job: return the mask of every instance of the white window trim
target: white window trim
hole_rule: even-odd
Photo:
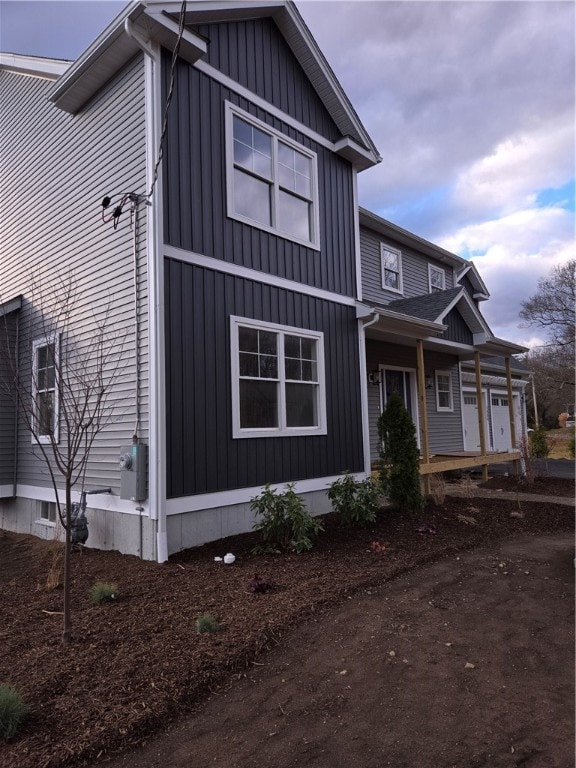
[[[59,379],[60,357],[60,333],[50,337],[46,337],[34,340],[32,346],[32,369],[31,373],[32,385],[31,389],[32,401],[32,416],[35,432],[38,425],[37,416],[37,406],[36,406],[38,390],[37,389],[37,364],[38,350],[41,348],[51,344],[55,344],[55,370],[54,405],[54,431],[53,438],[55,443],[59,443]],[[31,434],[31,444],[51,444],[51,439],[49,435],[37,435]]]
[[[225,102],[226,154],[227,213],[228,217],[283,238],[316,250],[320,250],[319,198],[318,181],[318,162],[316,153],[229,102]],[[236,212],[234,202],[234,162],[233,139],[233,119],[235,115],[246,122],[250,123],[260,130],[270,135],[274,140],[273,166],[277,166],[276,153],[277,140],[281,141],[307,157],[312,161],[311,198],[312,214],[310,223],[312,236],[310,240],[302,239],[294,235],[250,218]],[[277,202],[279,186],[277,182],[273,181],[274,192],[272,204],[273,212],[277,207]]]
[[[235,316],[230,316],[231,342],[232,426],[232,435],[233,439],[260,437],[286,437],[320,435],[327,434],[325,368],[324,359],[324,334],[320,332]],[[280,426],[274,428],[242,429],[240,425],[240,385],[238,331],[239,327],[249,327],[261,330],[268,330],[286,334],[295,335],[315,340],[317,345],[318,405],[318,425],[313,427],[287,427],[285,423],[285,391],[282,385],[284,381],[283,358],[279,360],[279,414]]]
[[[380,242],[380,255],[381,277],[381,285],[384,290],[399,294],[403,294],[403,281],[402,258],[402,252],[398,249],[384,242]],[[399,288],[394,288],[386,285],[385,280],[384,250],[385,250],[398,254],[398,265],[399,267],[398,272]]]
[[[436,411],[440,412],[454,412],[454,402],[451,371],[443,370],[435,370]],[[439,402],[439,394],[440,392],[438,384],[439,376],[447,377],[449,382],[449,387],[448,391],[450,399],[450,406],[441,406]],[[442,390],[442,392],[446,392],[446,390]]]
[[[441,274],[442,280],[442,285],[440,290],[445,290],[446,284],[446,277],[445,270],[442,268],[432,264],[428,264],[429,289],[429,293],[435,292],[440,289],[435,288],[432,283],[432,273],[437,272]]]

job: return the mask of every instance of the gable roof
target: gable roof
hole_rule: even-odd
[[[467,262],[465,266],[456,274],[456,281],[460,283],[462,279],[466,276],[472,285],[474,290],[473,298],[477,300],[487,300],[490,296],[487,288],[473,262]]]
[[[343,137],[335,146],[336,151],[351,158],[363,155],[363,168],[373,165],[381,161],[379,153],[297,9],[291,0],[188,0],[185,16],[185,26],[207,22],[238,21],[270,17],[275,22]],[[72,65],[53,89],[50,98],[61,109],[75,113],[119,70],[134,56],[153,42],[157,42],[172,50],[178,37],[178,24],[181,2],[161,0],[140,0],[127,6]],[[192,64],[206,54],[206,41],[186,28],[182,38],[179,55]]]

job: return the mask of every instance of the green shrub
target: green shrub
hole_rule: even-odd
[[[379,487],[370,477],[358,482],[349,472],[345,472],[343,476],[330,485],[328,492],[328,496],[333,506],[334,511],[344,526],[364,526],[375,522],[379,504]]]
[[[7,684],[2,683],[0,686],[0,739],[7,740],[12,738],[16,733],[27,713],[28,709],[22,698],[15,688]]]
[[[213,633],[219,631],[220,626],[216,618],[210,613],[204,613],[197,618],[195,622],[196,631],[199,633]]]
[[[550,452],[550,448],[547,441],[546,431],[542,426],[530,433],[530,449],[532,457],[542,459],[546,459]]]
[[[118,588],[116,584],[103,582],[98,582],[91,587],[90,595],[91,601],[98,604],[102,603],[115,601],[118,597]]]
[[[380,455],[381,459],[380,470],[381,487],[391,504],[402,512],[417,514],[423,510],[425,502],[421,487],[419,468],[419,455],[414,424],[398,393],[393,393],[388,399],[387,404],[378,421],[378,427],[381,444]]]
[[[323,524],[309,514],[303,501],[294,491],[294,483],[289,483],[283,493],[278,493],[266,483],[260,495],[252,499],[251,509],[262,518],[255,523],[253,528],[261,534],[263,540],[262,544],[256,546],[252,551],[256,554],[261,554],[287,551],[291,546],[299,553],[311,549],[315,538],[323,529]]]

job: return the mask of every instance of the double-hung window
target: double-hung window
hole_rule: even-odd
[[[59,340],[57,336],[53,338],[33,341],[32,358],[32,401],[34,429],[33,441],[49,443],[53,439],[58,442],[58,380]]]
[[[228,103],[227,107],[228,163],[228,216],[311,247],[319,248],[319,241],[317,174],[317,159],[314,153]]]
[[[429,264],[428,266],[429,278],[429,291],[430,293],[439,291],[443,291],[445,288],[445,273],[444,269],[437,267],[433,265]]]
[[[451,381],[451,376],[449,371],[435,371],[437,411],[453,411],[453,405]]]
[[[233,437],[294,436],[326,433],[326,417],[323,337],[322,333],[241,318],[231,317]]]
[[[387,290],[402,293],[402,261],[401,252],[381,242],[381,271],[382,287]]]

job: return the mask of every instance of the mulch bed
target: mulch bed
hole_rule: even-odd
[[[510,492],[524,493],[554,497],[574,498],[575,486],[574,480],[562,478],[543,476],[535,477],[532,482],[527,482],[525,479],[512,475],[493,476],[486,482],[479,484],[480,488]]]
[[[404,519],[389,509],[381,512],[376,523],[367,529],[342,530],[332,515],[324,517],[325,531],[312,551],[305,554],[254,556],[250,551],[258,539],[251,533],[183,552],[160,565],[112,552],[87,549],[72,558],[73,643],[61,645],[61,611],[62,591],[45,588],[55,546],[36,538],[0,532],[0,550],[3,621],[0,630],[0,681],[15,685],[31,708],[20,734],[10,743],[0,745],[0,764],[5,768],[47,768],[55,766],[82,766],[142,742],[252,662],[260,651],[280,642],[287,629],[323,607],[443,556],[512,536],[572,529],[574,511],[568,506],[485,498],[448,498],[440,505],[430,504],[419,519]],[[93,605],[88,592],[96,581],[117,582],[120,596],[114,603]],[[221,630],[214,634],[197,634],[194,621],[208,611],[220,621]],[[254,594],[249,585],[256,575],[278,585],[264,594]],[[233,566],[214,561],[229,551],[237,556]]]

